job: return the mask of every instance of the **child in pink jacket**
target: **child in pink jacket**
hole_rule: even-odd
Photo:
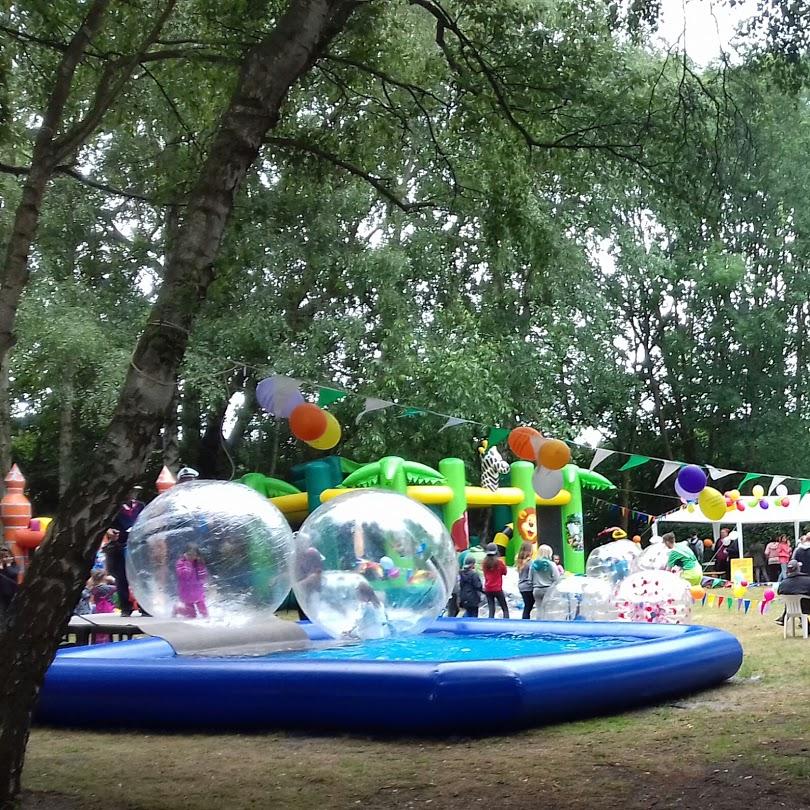
[[[179,599],[181,604],[176,607],[174,612],[175,616],[183,616],[188,618],[207,617],[208,613],[205,598],[205,587],[208,577],[208,570],[196,544],[189,544],[184,554],[179,557],[176,564],[177,590]]]

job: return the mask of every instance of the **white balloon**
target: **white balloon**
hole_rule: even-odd
[[[541,498],[548,499],[554,498],[560,491],[563,487],[564,480],[562,470],[551,470],[541,466],[538,466],[533,475],[532,480],[533,487],[535,491]]]
[[[776,487],[776,495],[781,496],[779,497],[784,497],[788,495],[788,491],[787,487],[783,484]]]

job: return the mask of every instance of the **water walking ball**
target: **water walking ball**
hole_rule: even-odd
[[[605,580],[614,586],[627,576],[639,570],[639,560],[640,552],[636,544],[628,540],[616,540],[594,549],[589,556],[586,565],[586,576]]]
[[[458,567],[453,541],[442,522],[426,507],[403,495],[388,491],[370,489],[346,493],[322,505],[307,518],[296,536],[292,566],[292,585],[297,601],[309,619],[335,638],[375,639],[421,632],[437,617],[445,606],[455,584]]]
[[[539,615],[541,619],[552,621],[614,621],[617,617],[611,600],[612,590],[611,585],[605,580],[586,576],[565,577],[549,588],[540,606]]]
[[[128,578],[137,601],[152,615],[161,618],[206,618],[234,626],[251,623],[261,614],[271,615],[287,597],[290,588],[289,562],[292,551],[292,532],[280,510],[254,490],[241,484],[217,481],[194,481],[178,484],[157,497],[144,509],[129,535],[126,566]]]
[[[291,433],[300,440],[306,442],[315,440],[323,436],[327,428],[327,419],[326,412],[313,403],[302,403],[293,410],[289,417],[289,425]]]
[[[701,492],[707,483],[707,478],[706,474],[699,466],[690,464],[681,468],[677,477],[677,482],[684,491],[697,494]]]
[[[615,590],[613,601],[619,620],[637,622],[672,624],[679,624],[689,621],[694,600],[688,582],[676,574],[666,571],[643,571],[631,575],[622,581]]]

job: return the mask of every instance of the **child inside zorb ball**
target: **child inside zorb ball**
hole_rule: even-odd
[[[127,573],[137,600],[152,616],[208,619],[235,625],[245,624],[259,613],[273,613],[290,592],[289,562],[292,546],[292,533],[282,513],[268,500],[250,488],[237,483],[212,481],[191,481],[174,487],[156,498],[146,507],[130,533],[128,546]]]

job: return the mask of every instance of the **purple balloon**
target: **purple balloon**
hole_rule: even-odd
[[[305,401],[299,389],[297,380],[281,375],[274,375],[260,381],[256,389],[256,400],[265,411],[281,418],[288,418],[293,409]]]
[[[705,472],[697,465],[686,465],[680,469],[677,478],[677,482],[685,491],[698,494],[707,486],[707,477]]]
[[[676,479],[674,487],[676,492],[680,498],[688,502],[697,500],[699,492],[693,492],[686,490],[682,485],[681,487],[680,481]]]
[[[759,505],[762,509],[767,509],[769,508],[769,504],[767,500],[763,498],[763,499],[760,500]]]

